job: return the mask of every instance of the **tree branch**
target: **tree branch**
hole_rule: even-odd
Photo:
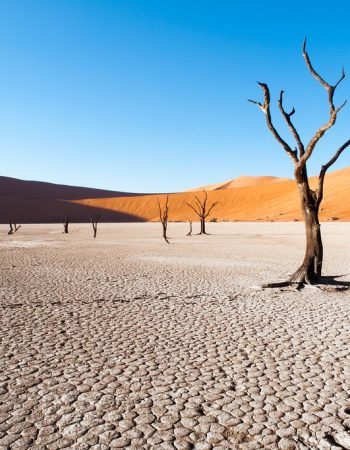
[[[277,131],[272,122],[270,110],[270,92],[268,86],[264,83],[258,82],[258,83],[262,90],[264,95],[264,104],[250,100],[249,101],[255,104],[257,104],[264,113],[266,118],[266,122],[269,129],[275,138],[280,144],[291,158],[295,165],[298,161],[298,159],[295,151],[293,151],[289,145],[285,142]]]
[[[299,156],[300,158],[304,155],[305,149],[300,137],[300,136],[291,120],[291,118],[295,113],[295,108],[293,107],[292,111],[289,113],[286,112],[283,105],[283,96],[284,92],[283,89],[280,93],[280,96],[278,101],[278,105],[281,112],[294,138],[295,139],[299,149]]]
[[[196,213],[196,216],[197,214],[200,218],[201,216],[200,212],[197,211],[194,206],[189,203],[186,204]]]
[[[337,160],[342,153],[350,144],[350,139],[344,143],[337,151],[334,155],[326,164],[322,166],[320,171],[318,184],[317,197],[317,206],[319,206],[323,198],[323,192],[324,180],[326,173],[326,172]]]
[[[219,204],[221,202],[217,201],[213,203],[210,207],[208,211],[205,216],[206,217],[208,217],[213,208]]]
[[[345,77],[344,67],[342,70],[341,77],[334,86],[331,85],[327,82],[318,74],[313,67],[306,49],[306,37],[303,45],[303,56],[305,60],[307,66],[312,75],[326,90],[328,94],[328,101],[330,109],[328,122],[320,127],[310,141],[302,158],[300,158],[299,167],[300,169],[304,166],[306,162],[310,157],[316,145],[328,129],[330,129],[336,122],[338,112],[344,107],[347,101],[337,108],[335,107],[333,99],[335,90],[340,83]]]
[[[307,66],[311,73],[317,81],[319,81],[324,88],[328,90],[329,89],[331,88],[331,85],[328,84],[314,69],[311,62],[308,54],[306,50],[306,45],[307,41],[306,36],[303,43],[303,56],[305,60]]]
[[[159,212],[159,216],[161,223],[162,221],[162,212],[159,199],[157,199]]]

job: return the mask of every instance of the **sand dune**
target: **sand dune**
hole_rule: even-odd
[[[5,223],[11,216],[18,222],[59,222],[66,213],[70,215],[72,220],[83,222],[90,220],[91,215],[101,214],[104,221],[158,221],[157,198],[164,201],[166,194],[133,194],[57,185],[46,183],[20,181],[1,177],[0,182],[0,222]],[[209,219],[247,221],[285,221],[302,220],[297,190],[294,180],[272,177],[250,177],[244,176],[217,185],[205,186],[208,192],[209,202],[220,201],[219,205],[214,209]],[[350,196],[350,167],[328,173],[325,183],[325,196],[320,215],[322,221],[339,220],[350,220],[350,208],[348,200]],[[202,187],[197,190],[170,194],[170,210],[169,217],[171,221],[196,220],[196,216],[187,205],[197,196],[203,196]],[[316,179],[311,177],[311,184],[315,186]]]
[[[257,182],[249,185],[233,187],[227,188],[216,188],[208,191],[209,202],[217,201],[221,202],[213,211],[211,217],[220,220],[257,221],[290,221],[303,219],[300,212],[299,200],[296,186],[294,180],[287,180],[271,177],[260,177],[264,179],[257,180],[252,177],[242,177],[242,181],[252,181]],[[325,185],[325,195],[320,214],[321,220],[350,220],[350,208],[348,200],[350,196],[350,167],[327,174]],[[109,210],[113,210],[135,215],[149,221],[158,220],[158,213],[155,195],[145,195],[132,198],[123,198],[87,199],[74,201],[75,203]],[[196,192],[188,191],[181,193],[170,194],[170,220],[176,221],[195,220],[196,216],[186,204],[193,200],[195,195],[204,196],[201,191]],[[165,194],[160,194],[158,198],[165,200]],[[311,178],[311,183],[314,187],[316,178]]]

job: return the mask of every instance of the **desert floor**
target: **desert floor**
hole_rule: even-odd
[[[1,366],[0,385],[0,449],[199,449],[309,449],[346,448],[350,421],[350,292],[323,292],[313,287],[300,290],[262,290],[257,287],[260,283],[282,280],[299,266],[304,248],[303,224],[299,223],[210,223],[207,230],[213,235],[185,237],[188,224],[169,223],[170,246],[160,239],[160,224],[99,224],[97,239],[93,239],[91,224],[71,224],[70,234],[64,236],[62,225],[24,225],[14,236],[7,236],[7,226],[0,225]],[[324,275],[345,275],[341,280],[350,281],[350,223],[327,223],[322,226],[325,250]],[[343,447],[332,445],[333,439],[343,443]]]

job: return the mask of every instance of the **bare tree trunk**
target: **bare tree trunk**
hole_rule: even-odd
[[[9,225],[10,229],[8,232],[8,235],[10,235],[14,233],[14,231],[11,221],[9,221]]]
[[[308,182],[304,180],[303,182],[298,182],[299,191],[301,202],[301,207],[304,218],[306,237],[306,247],[304,259],[301,265],[290,278],[290,281],[302,284],[313,284],[317,283],[321,276],[323,259],[323,246],[322,242],[321,231],[318,214],[319,214],[319,208],[317,204],[317,199],[314,192],[308,187]]]
[[[206,231],[206,226],[205,228],[206,223],[205,222],[205,218],[203,217],[202,216],[200,221],[201,227],[200,234],[207,234]]]
[[[159,217],[162,224],[163,236],[163,238],[167,244],[171,244],[170,243],[167,236],[167,230],[169,211],[169,197],[167,194],[164,210],[162,210],[159,200],[160,199],[157,200],[158,204],[159,213]]]
[[[91,219],[91,221],[93,229],[93,237],[96,238],[97,234],[97,225],[100,218],[100,216],[97,216],[95,220],[92,216]]]
[[[191,236],[192,234],[192,221],[189,221],[190,229],[186,236]]]
[[[163,237],[165,241],[169,244],[169,241],[167,235],[167,222],[163,222],[162,224],[163,232]]]
[[[67,234],[68,234],[69,221],[69,217],[67,215],[64,224],[63,222],[64,229],[64,233]]]
[[[95,224],[94,222],[92,223],[93,229],[93,237],[96,238],[97,232],[97,221]]]
[[[12,223],[10,219],[9,224],[10,230],[8,231],[8,235],[14,234],[14,233],[18,231],[18,229],[22,226],[20,225],[17,226],[17,224],[13,222]]]

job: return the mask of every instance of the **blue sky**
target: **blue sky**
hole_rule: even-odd
[[[347,1],[338,1],[330,14],[328,2],[312,1],[300,2],[221,0],[30,0],[0,0],[0,131],[1,175],[135,192],[159,192],[183,190],[198,185],[222,181],[241,175],[259,175],[294,176],[291,162],[267,130],[261,111],[247,101],[248,97],[260,100],[261,94],[255,80],[268,82],[275,102],[281,89],[285,90],[285,103],[296,108],[295,122],[305,140],[310,138],[317,127],[327,119],[328,108],[325,92],[308,73],[301,55],[303,36],[308,35],[308,49],[314,65],[329,82],[337,81],[343,63],[349,75],[338,89],[336,100],[341,102],[350,96],[350,29],[348,22],[350,7]],[[340,115],[337,125],[315,151],[309,172],[313,174],[350,135],[350,104]],[[274,106],[273,111],[282,134],[292,142]],[[346,151],[335,168],[350,165],[350,153]]]

